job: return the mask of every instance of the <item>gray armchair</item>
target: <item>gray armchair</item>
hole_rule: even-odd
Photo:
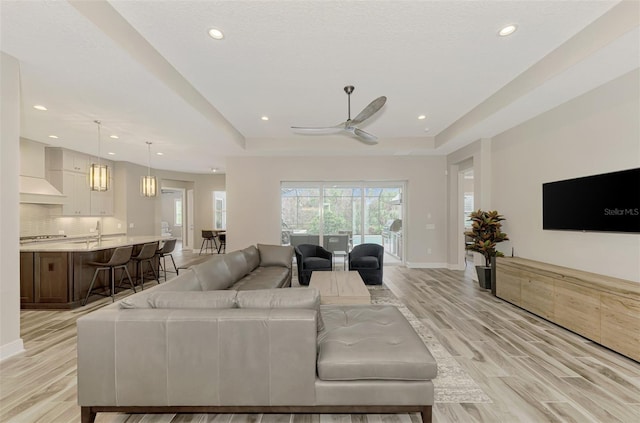
[[[383,278],[383,264],[384,250],[382,246],[377,244],[361,244],[354,247],[352,251],[349,254],[349,271],[358,271],[365,284],[370,285],[377,285],[382,284]]]
[[[330,251],[325,250],[321,245],[302,244],[295,247],[296,263],[297,261],[298,279],[300,285],[309,285],[311,275],[313,271],[332,271],[333,255]]]

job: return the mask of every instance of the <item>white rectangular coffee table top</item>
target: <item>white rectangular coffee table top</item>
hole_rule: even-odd
[[[314,271],[311,277],[310,286],[320,290],[321,304],[370,304],[371,301],[370,294],[358,272],[354,271]]]

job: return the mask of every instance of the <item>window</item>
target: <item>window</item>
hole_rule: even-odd
[[[226,229],[226,192],[222,191],[213,191],[214,205],[213,203],[214,211],[214,229]]]
[[[183,204],[182,199],[175,199],[174,204],[174,226],[182,226],[183,222]]]
[[[464,215],[465,223],[464,221],[465,229],[469,229],[472,227],[472,223],[469,219],[471,214],[474,210],[474,192],[464,192]]]
[[[376,243],[384,246],[386,251],[402,261],[402,227],[403,207],[402,194],[404,190],[404,182],[281,182],[281,244],[286,245],[314,244],[321,245],[331,251],[349,251],[356,245],[363,243]]]

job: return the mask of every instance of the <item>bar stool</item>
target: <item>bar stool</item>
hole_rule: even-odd
[[[174,267],[176,275],[178,272],[172,253],[175,247],[176,243],[176,239],[170,239],[165,241],[162,247],[155,252],[159,259],[162,259],[162,262],[159,261],[160,268],[164,271],[164,275],[165,281],[167,280],[166,273],[167,275],[166,262],[166,256],[170,257]]]
[[[89,262],[86,264],[93,266],[97,266],[87,294],[82,304],[84,306],[87,302],[92,292],[94,284],[98,274],[102,270],[108,270],[110,275],[110,295],[113,302],[116,287],[115,284],[115,270],[119,268],[124,269],[124,272],[121,272],[120,285],[125,273],[135,294],[135,287],[128,271],[127,265],[131,258],[133,246],[117,247],[108,262]],[[108,296],[108,295],[98,292],[95,294],[99,295]]]
[[[224,252],[222,253],[226,253],[226,233],[219,233],[218,235],[219,245],[217,251],[219,255],[222,250]]]
[[[136,264],[136,281],[141,278],[141,283],[142,291],[144,288],[144,273],[143,264],[146,262],[151,269],[158,283],[160,283],[159,278],[153,266],[153,260],[156,256],[156,252],[158,249],[159,243],[157,240],[156,242],[144,244],[142,248],[137,256],[131,258]]]
[[[201,255],[204,248],[205,254],[206,254],[207,249],[210,248],[212,253],[213,253],[214,248],[215,244],[215,234],[210,230],[202,230],[202,237],[203,239],[199,255]]]

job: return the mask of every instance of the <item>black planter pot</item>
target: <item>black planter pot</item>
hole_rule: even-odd
[[[484,289],[491,289],[492,275],[491,267],[481,266],[475,266],[478,276],[479,286]]]
[[[496,295],[496,278],[497,274],[496,267],[496,257],[494,256],[495,257],[491,257],[491,288],[490,286],[491,291],[494,296]]]

